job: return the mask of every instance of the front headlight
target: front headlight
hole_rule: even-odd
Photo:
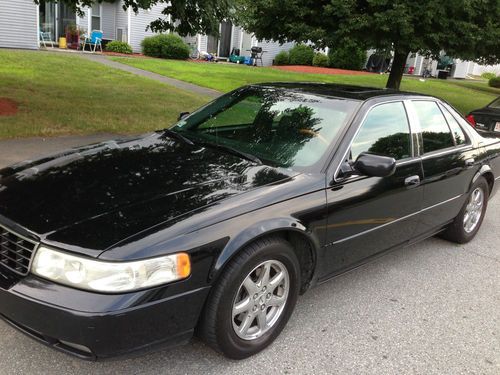
[[[187,278],[191,272],[191,268],[189,254],[181,253],[138,261],[128,262],[110,262],[90,259],[72,255],[41,246],[37,251],[31,269],[32,273],[39,276],[59,283],[78,288],[102,292],[118,292],[129,291],[151,287]]]

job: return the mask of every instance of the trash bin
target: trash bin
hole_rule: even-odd
[[[446,70],[441,70],[439,71],[438,72],[438,79],[447,79],[449,74],[450,73]]]
[[[64,49],[68,48],[67,47],[67,41],[65,37],[60,37],[59,40],[59,48]]]

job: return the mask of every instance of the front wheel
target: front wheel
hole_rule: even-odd
[[[210,295],[201,321],[200,332],[201,337],[212,347],[228,357],[235,359],[243,359],[259,352],[269,345],[279,334],[285,326],[295,306],[299,290],[300,267],[296,256],[290,244],[279,237],[269,237],[257,241],[246,248],[230,263]]]
[[[482,223],[487,207],[489,195],[489,187],[487,182],[483,177],[479,177],[477,181],[473,184],[468,197],[464,205],[459,214],[443,234],[444,238],[457,243],[466,243],[472,240],[477,233]]]

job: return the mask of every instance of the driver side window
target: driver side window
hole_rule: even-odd
[[[368,114],[353,142],[351,148],[351,160],[355,161],[362,152],[374,153],[380,155],[393,157],[397,160],[407,158],[411,156],[411,140],[408,120],[404,106],[402,102],[393,102],[379,105],[372,109]]]

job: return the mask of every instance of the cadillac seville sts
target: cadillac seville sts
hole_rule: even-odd
[[[34,161],[28,161],[0,170],[0,317],[23,332],[55,348],[88,359],[99,359],[184,342],[196,334],[213,348],[232,358],[245,358],[262,350],[280,334],[291,315],[299,295],[312,287],[395,248],[438,234],[457,243],[469,242],[479,231],[489,200],[500,184],[500,138],[483,138],[448,103],[433,97],[387,90],[327,84],[289,84],[277,83],[246,86],[223,96],[191,114],[183,113],[173,127],[135,138],[106,142],[75,149]]]

